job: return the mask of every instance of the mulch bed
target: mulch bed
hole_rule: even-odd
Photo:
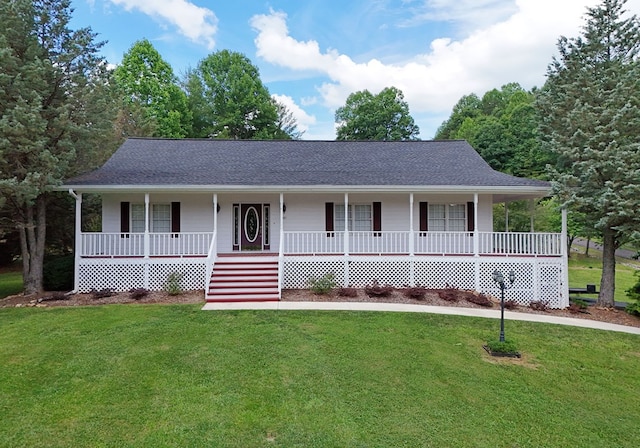
[[[164,291],[153,291],[144,297],[136,299],[131,297],[131,293],[116,293],[108,297],[97,298],[92,294],[76,294],[64,296],[60,293],[44,293],[37,296],[14,295],[0,300],[0,307],[45,307],[68,306],[87,306],[113,304],[129,304],[133,303],[144,304],[204,304],[204,295],[203,290],[186,292],[176,295],[170,295]],[[407,297],[402,290],[392,289],[387,297],[368,296],[363,288],[355,288],[349,292],[352,296],[344,296],[339,294],[339,289],[335,289],[329,293],[324,295],[315,294],[306,289],[282,290],[282,301],[351,302],[397,303],[438,306],[477,308],[489,308],[468,301],[470,296],[479,296],[474,292],[457,290],[427,290],[423,299],[418,299]],[[595,320],[629,326],[640,327],[640,318],[628,314],[622,310],[604,308],[590,306],[582,312],[575,313],[568,310],[534,310],[528,307],[519,306],[509,311],[560,316]],[[442,291],[446,291],[448,295],[454,294],[458,296],[455,300],[446,300],[441,297]],[[499,309],[499,300],[494,297],[486,296],[491,300],[493,309]]]

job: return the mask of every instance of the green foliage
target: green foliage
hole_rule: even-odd
[[[149,131],[153,129],[152,136],[161,137],[179,138],[189,136],[192,124],[192,116],[187,104],[187,97],[178,85],[178,81],[170,66],[146,38],[135,43],[124,56],[122,62],[114,71],[114,80],[125,96],[125,105],[121,111],[120,121],[127,115],[133,119],[138,106],[144,111],[144,118],[134,118],[140,124],[134,128],[143,133],[143,129]],[[154,123],[153,127],[148,126],[149,121]]]
[[[286,139],[291,138],[279,126],[278,107],[261,81],[258,68],[243,54],[226,50],[222,50],[214,53],[201,60],[196,68],[188,72],[184,83],[188,96],[188,103],[193,115],[193,136],[204,138],[254,139]]]
[[[323,295],[328,293],[332,291],[337,285],[335,280],[335,276],[331,271],[320,278],[310,277],[308,281],[309,287],[313,293]]]
[[[636,271],[634,274],[637,280],[636,283],[625,291],[628,298],[629,298],[636,301],[636,302],[640,303],[640,271]]]
[[[353,93],[347,98],[345,106],[338,108],[335,114],[335,120],[337,124],[337,140],[368,140],[383,141],[416,140],[419,133],[419,129],[410,114],[408,105],[404,100],[402,91],[394,87],[388,87],[375,95],[366,90]]]
[[[487,346],[491,352],[495,353],[506,354],[514,354],[518,352],[517,346],[514,341],[508,340],[502,341],[496,340],[492,340],[487,342]]]
[[[640,66],[637,61],[640,50],[640,23],[635,16],[629,17],[624,14],[624,0],[604,0],[599,6],[587,9],[586,22],[580,38],[561,37],[558,43],[559,58],[554,58],[548,69],[547,82],[538,96],[537,106],[541,117],[541,130],[544,148],[556,154],[558,162],[553,171],[555,193],[562,203],[583,214],[588,227],[598,230],[603,242],[603,273],[599,304],[612,307],[614,294],[615,248],[634,231],[640,227],[640,172],[640,145],[636,133],[640,125],[640,104],[637,93],[640,89]]]
[[[636,316],[640,316],[640,302],[634,302],[632,303],[628,303],[626,307],[625,306],[625,311],[629,314]]]
[[[170,295],[177,295],[182,294],[183,290],[181,286],[181,282],[183,275],[178,272],[173,272],[168,275],[164,286],[164,290]]]
[[[32,293],[42,289],[42,274],[45,240],[47,193],[60,184],[65,177],[94,166],[102,157],[98,149],[110,148],[102,139],[112,134],[113,99],[105,61],[97,55],[102,43],[95,42],[96,35],[87,27],[73,31],[69,27],[72,9],[69,0],[49,1],[16,0],[0,2],[0,196],[8,199],[5,205],[14,226],[19,229],[22,242],[26,292]]]
[[[61,255],[45,257],[43,269],[43,285],[45,290],[50,291],[68,291],[73,289],[74,279],[74,254],[69,254],[67,255]]]
[[[491,167],[497,170],[518,176],[541,178],[545,176],[546,165],[554,159],[549,151],[543,151],[537,139],[538,117],[534,104],[535,93],[526,91],[517,82],[503,85],[500,90],[494,89],[485,93],[481,100],[476,94],[464,95],[454,107],[450,118],[441,125],[436,134],[435,139],[463,139],[468,141]]]

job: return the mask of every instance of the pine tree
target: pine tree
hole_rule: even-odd
[[[558,45],[559,57],[553,60],[548,69],[547,81],[538,98],[538,105],[542,119],[541,132],[545,145],[557,154],[558,161],[554,174],[554,189],[563,204],[583,214],[589,224],[599,232],[603,242],[603,266],[598,305],[613,306],[615,286],[615,250],[640,227],[640,150],[640,68],[638,62],[640,47],[640,24],[637,18],[626,14],[623,8],[626,0],[604,0],[599,6],[588,9],[582,35],[577,38],[560,38]]]
[[[101,44],[93,42],[96,36],[87,28],[72,31],[68,27],[71,16],[70,0],[16,0],[0,2],[0,194],[19,233],[22,258],[25,294],[34,293],[42,289],[42,272],[45,244],[47,194],[71,172],[78,169],[78,163],[90,164],[96,159],[94,141],[110,129],[103,118],[109,109],[103,101],[108,101],[105,63],[96,55]]]

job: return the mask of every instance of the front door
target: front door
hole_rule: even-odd
[[[236,235],[239,235],[239,251],[257,251],[269,249],[269,204],[240,204],[234,207],[239,216],[235,218],[236,231]]]

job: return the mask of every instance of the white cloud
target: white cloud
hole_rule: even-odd
[[[113,4],[123,6],[127,11],[138,10],[145,14],[177,27],[178,32],[194,42],[203,44],[209,49],[213,49],[215,45],[215,41],[214,37],[217,31],[218,20],[214,12],[209,9],[198,6],[186,0],[108,0]]]
[[[296,104],[294,100],[290,96],[284,95],[273,94],[272,96],[275,101],[286,106],[288,110],[292,113],[297,122],[297,127],[299,131],[304,132],[308,131],[310,126],[316,125],[316,117],[312,115],[307,114],[303,109]]]
[[[315,40],[299,41],[289,35],[285,13],[272,11],[268,14],[254,16],[250,23],[257,32],[255,42],[258,57],[272,64],[295,71],[310,71],[324,75],[329,79],[318,88],[324,105],[331,109],[342,106],[349,94],[364,89],[376,92],[387,86],[395,86],[402,90],[412,113],[431,114],[447,114],[462,95],[473,92],[480,94],[509,82],[518,82],[526,88],[542,85],[547,67],[556,51],[556,42],[561,35],[577,37],[584,22],[585,7],[598,5],[598,0],[559,1],[555,0],[515,0],[510,6],[514,11],[456,41],[445,36],[432,41],[424,53],[400,64],[386,64],[374,58],[360,64],[334,49],[323,51]],[[463,8],[454,7],[455,1],[435,0],[431,4],[438,6],[434,12],[442,16],[447,13],[451,20],[468,20]],[[639,0],[632,0],[627,5],[627,9],[635,12],[639,10]],[[484,6],[499,3],[494,1],[483,1]],[[476,3],[469,0],[460,4],[469,6]]]

